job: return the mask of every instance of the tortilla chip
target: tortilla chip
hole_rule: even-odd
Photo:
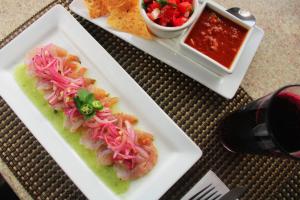
[[[138,0],[108,0],[109,4],[108,2],[108,5],[111,5],[115,7],[115,8],[127,6],[127,8],[130,7],[136,6],[138,4]]]
[[[142,37],[146,39],[152,39],[152,34],[148,31],[147,26],[142,17],[140,13],[138,4],[136,0],[118,0],[121,1],[126,1],[126,3],[124,3],[118,7],[111,10],[110,9],[110,14],[107,20],[107,23],[114,28],[118,30],[134,34],[135,35]],[[109,1],[113,1],[115,0],[111,0]]]
[[[126,5],[129,1],[130,0],[107,0],[107,7],[110,13],[113,9],[119,8]]]
[[[108,14],[107,1],[109,0],[84,0],[84,2],[86,6],[88,9],[89,15],[91,18],[95,18],[103,16]]]

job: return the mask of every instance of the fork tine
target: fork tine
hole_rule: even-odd
[[[207,187],[206,190],[201,191],[197,193],[197,197],[195,194],[194,196],[196,197],[192,199],[195,200],[200,200],[204,197],[209,193],[215,189],[215,187],[213,186],[209,187]]]
[[[203,192],[209,188],[212,184],[210,184],[204,188],[190,198],[188,199],[191,200],[195,199],[195,197],[196,197]]]
[[[216,200],[223,195],[219,194],[212,199],[210,200]]]
[[[218,191],[214,191],[214,192],[209,195],[209,196],[204,199],[205,200],[210,200],[210,198],[214,196],[217,192]]]
[[[215,189],[213,186],[212,188],[211,188],[200,196],[197,197],[197,200],[200,200],[209,193]]]

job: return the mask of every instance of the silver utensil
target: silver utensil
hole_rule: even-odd
[[[256,24],[256,20],[255,16],[251,14],[248,10],[245,10],[237,7],[233,7],[228,9],[227,8],[227,12],[228,12],[240,19],[250,26],[252,27],[253,26]]]
[[[217,200],[221,195],[212,184],[209,184],[209,185],[205,187],[201,190],[195,194],[190,198],[188,199],[191,200]]]
[[[228,187],[219,179],[215,173],[210,170],[180,199],[183,200],[217,200],[220,198],[229,191]]]
[[[228,192],[218,200],[235,200],[243,194],[245,194],[243,193],[247,190],[246,189],[241,187],[237,187],[233,189]]]

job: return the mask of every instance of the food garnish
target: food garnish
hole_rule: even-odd
[[[182,25],[186,22],[187,22],[190,16],[192,15],[193,11],[192,0],[144,0],[143,3],[143,8],[144,8],[146,12],[148,17],[154,22],[162,26],[173,27],[177,27]]]
[[[96,100],[95,99],[94,94],[84,89],[82,89],[78,91],[76,96],[73,98],[76,106],[79,112],[83,115],[85,119],[89,119],[95,115],[97,110],[99,110],[103,109],[103,106],[100,101]]]
[[[81,144],[87,148],[97,152],[97,160],[100,164],[114,167],[119,178],[123,180],[131,180],[145,175],[155,166],[157,159],[157,152],[153,142],[153,135],[133,128],[137,121],[137,117],[123,113],[112,113],[111,106],[117,103],[118,99],[114,97],[110,97],[106,91],[101,88],[95,86],[95,80],[88,78],[83,74],[88,70],[81,65],[78,57],[70,54],[65,50],[53,44],[49,44],[34,50],[28,55],[26,64],[28,71],[37,81],[37,88],[45,94],[45,98],[54,111],[62,111],[65,115],[65,121],[64,126],[76,134],[81,134]]]

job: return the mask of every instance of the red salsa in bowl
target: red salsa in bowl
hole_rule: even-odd
[[[159,25],[167,27],[178,27],[186,23],[192,14],[194,10],[193,5],[193,0],[143,0],[142,5],[149,19]]]
[[[200,16],[198,20],[194,25],[192,29],[189,33],[184,42],[191,47],[216,61],[228,69],[230,69],[234,60],[238,53],[244,41],[249,30],[216,12],[207,6],[206,6]]]

